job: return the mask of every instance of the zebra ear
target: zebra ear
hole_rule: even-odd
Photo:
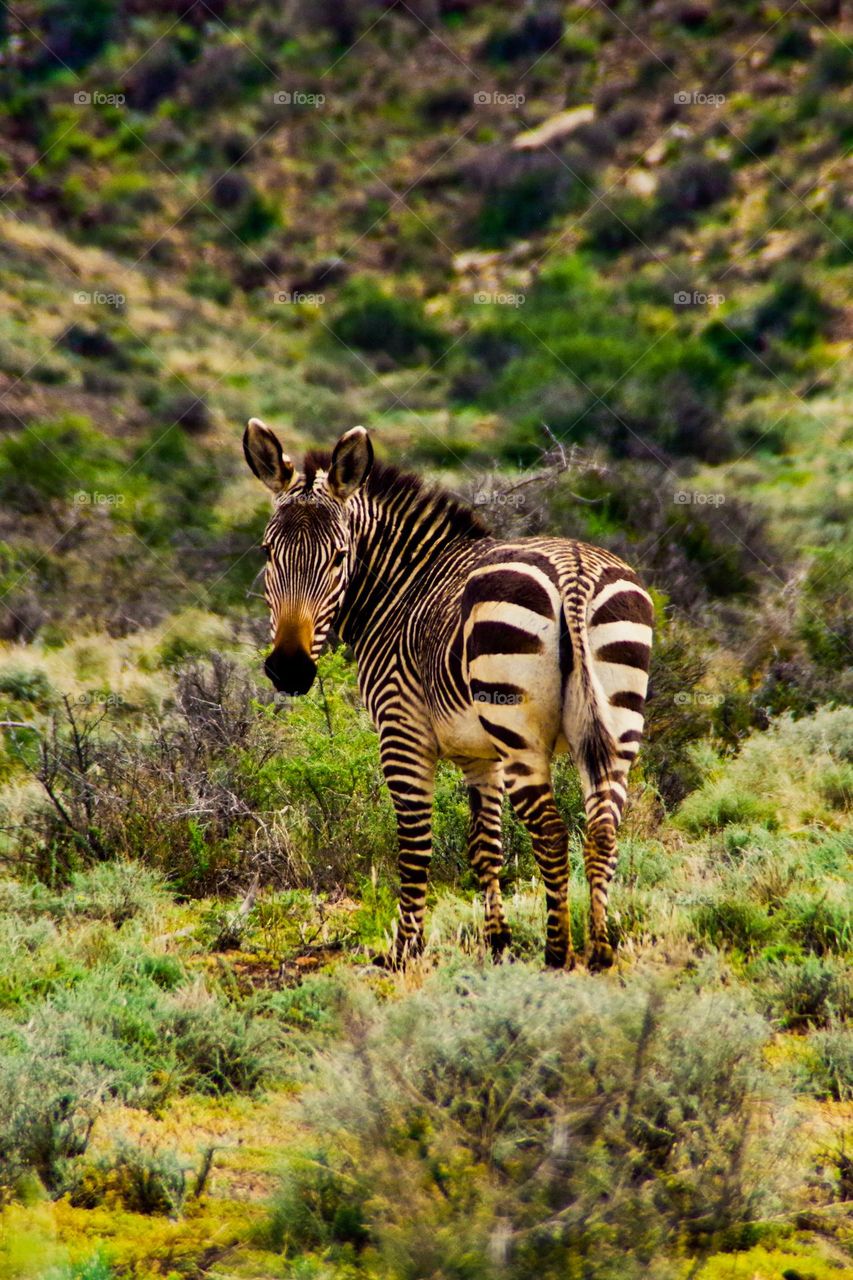
[[[276,495],[282,492],[289,486],[294,474],[294,465],[290,458],[283,453],[281,445],[275,433],[258,418],[251,418],[243,435],[243,449],[246,460],[253,473]]]
[[[333,495],[344,502],[364,481],[370,470],[374,457],[372,445],[365,427],[357,426],[345,433],[338,441],[333,451],[332,460],[328,475],[328,486]]]

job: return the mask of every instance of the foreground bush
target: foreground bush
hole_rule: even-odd
[[[721,1240],[736,1245],[741,1226],[776,1210],[796,1169],[780,1148],[785,1112],[761,1061],[768,1025],[729,996],[638,980],[626,987],[576,976],[542,974],[520,965],[476,973],[443,971],[403,1005],[383,1010],[362,1001],[352,1005],[344,1044],[321,1065],[305,1113],[315,1136],[314,1149],[288,1172],[271,1224],[272,1245],[290,1254],[313,1249],[352,1262],[358,1273],[387,1277],[606,1277],[645,1275],[651,1261],[666,1276],[665,1255],[683,1244],[694,1252]]]
[[[223,990],[198,978],[192,982],[184,965],[172,955],[147,949],[133,923],[66,921],[61,931],[51,919],[29,920],[10,911],[0,924],[0,1204],[34,1179],[51,1194],[60,1194],[80,1181],[75,1166],[86,1152],[92,1128],[104,1105],[115,1101],[157,1109],[177,1095],[194,1092],[211,1095],[252,1092],[278,1071],[282,1060],[282,1024],[299,1022],[285,1002]],[[305,995],[309,1018],[314,1012],[309,993]],[[136,1171],[144,1183],[148,1173]]]

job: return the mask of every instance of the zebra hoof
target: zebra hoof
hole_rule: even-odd
[[[615,950],[609,943],[602,941],[596,941],[593,945],[588,964],[589,971],[594,973],[609,969],[615,962]]]
[[[545,963],[546,967],[559,970],[570,970],[574,968],[575,960],[573,952],[567,949],[558,949],[550,947],[546,947],[545,954]]]
[[[511,959],[510,950],[512,936],[509,929],[504,929],[491,935],[489,939],[489,944],[492,956],[495,961],[499,961],[503,959]]]
[[[376,952],[371,955],[371,964],[387,971],[399,972],[405,969],[408,964],[418,959],[423,952],[423,941],[418,939],[413,939],[408,941],[404,947],[396,947],[387,952]]]

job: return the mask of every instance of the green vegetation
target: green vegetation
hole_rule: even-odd
[[[155,5],[38,1],[0,13],[0,508],[0,1280],[246,1280],[657,1276],[664,1280],[852,1280],[853,674],[849,341],[851,29],[836,5],[662,4],[343,3]],[[657,620],[647,741],[633,775],[612,899],[619,966],[609,977],[541,973],[544,902],[526,834],[506,810],[504,882],[516,963],[495,967],[485,954],[482,907],[465,851],[467,790],[451,765],[439,769],[426,952],[419,967],[391,976],[366,964],[391,938],[396,911],[393,815],[349,654],[332,646],[308,698],[277,701],[260,673],[268,622],[257,579],[267,505],[243,467],[238,433],[252,413],[275,423],[294,458],[364,421],[381,457],[443,480],[501,534],[559,533],[608,547],[634,564],[655,594]],[[587,915],[578,780],[565,757],[555,765],[555,790],[571,834],[573,940],[583,954]]]

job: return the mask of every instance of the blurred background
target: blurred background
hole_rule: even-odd
[[[853,1084],[850,1011],[853,562],[851,535],[851,23],[836,0],[520,4],[451,0],[260,0],[17,0],[0,11],[0,858],[8,922],[0,930],[0,1112],[19,1117],[0,1145],[0,1197],[33,1176],[47,1196],[77,1195],[51,1254],[43,1220],[20,1211],[18,1253],[0,1254],[0,1275],[118,1276],[168,1274],[163,1241],[103,1261],[85,1216],[108,1195],[139,1213],[182,1213],[189,1175],[145,1146],[96,1175],[85,1161],[89,1120],[109,1095],[113,1129],[139,1137],[121,1107],[253,1088],[285,1070],[259,1053],[271,1025],[335,1027],[331,987],[295,985],[337,955],[386,938],[394,916],[394,823],[348,654],[328,653],[318,689],[295,705],[275,700],[260,671],[269,622],[258,579],[268,500],[243,463],[239,437],[249,415],[265,418],[294,457],[363,422],[379,455],[466,496],[499,534],[557,533],[609,547],[634,565],[654,592],[658,614],[648,741],[634,778],[616,897],[619,937],[628,955],[665,954],[678,981],[707,962],[702,982],[734,986],[778,1035],[813,1106],[799,1203],[838,1205],[851,1194],[849,1151],[815,1170],[813,1147],[835,1141]],[[482,924],[465,855],[466,795],[450,768],[438,780],[434,955],[479,954]],[[471,1246],[484,1271],[408,1239],[409,1272],[362,1202],[349,1208],[348,1266],[368,1238],[394,1276],[528,1274],[489,1225]],[[525,836],[506,815],[507,879],[523,955],[539,956],[542,902]],[[287,1250],[341,1248],[327,1200],[311,1232],[298,1226],[299,1185],[268,1232],[256,1275],[279,1274]],[[584,945],[585,891],[578,853],[583,805],[566,761],[556,769],[560,804],[572,830],[576,943]],[[235,1167],[219,1176],[218,1208],[245,1246],[245,1222],[225,1202],[253,1197]],[[637,1208],[632,1201],[612,1228],[610,1264],[623,1267]],[[167,1189],[146,1209],[126,1190],[141,1168]],[[672,1248],[686,1221],[667,1209],[651,1252]],[[760,1213],[737,1196],[707,1238]],[[201,1241],[188,1242],[186,1275],[204,1274]],[[820,1268],[830,1235],[805,1247],[810,1275]],[[48,1064],[28,1095],[25,1060]],[[798,1275],[759,1260],[749,1275]],[[710,1040],[730,1034],[725,1010]],[[735,1132],[746,1122],[719,1101]]]

